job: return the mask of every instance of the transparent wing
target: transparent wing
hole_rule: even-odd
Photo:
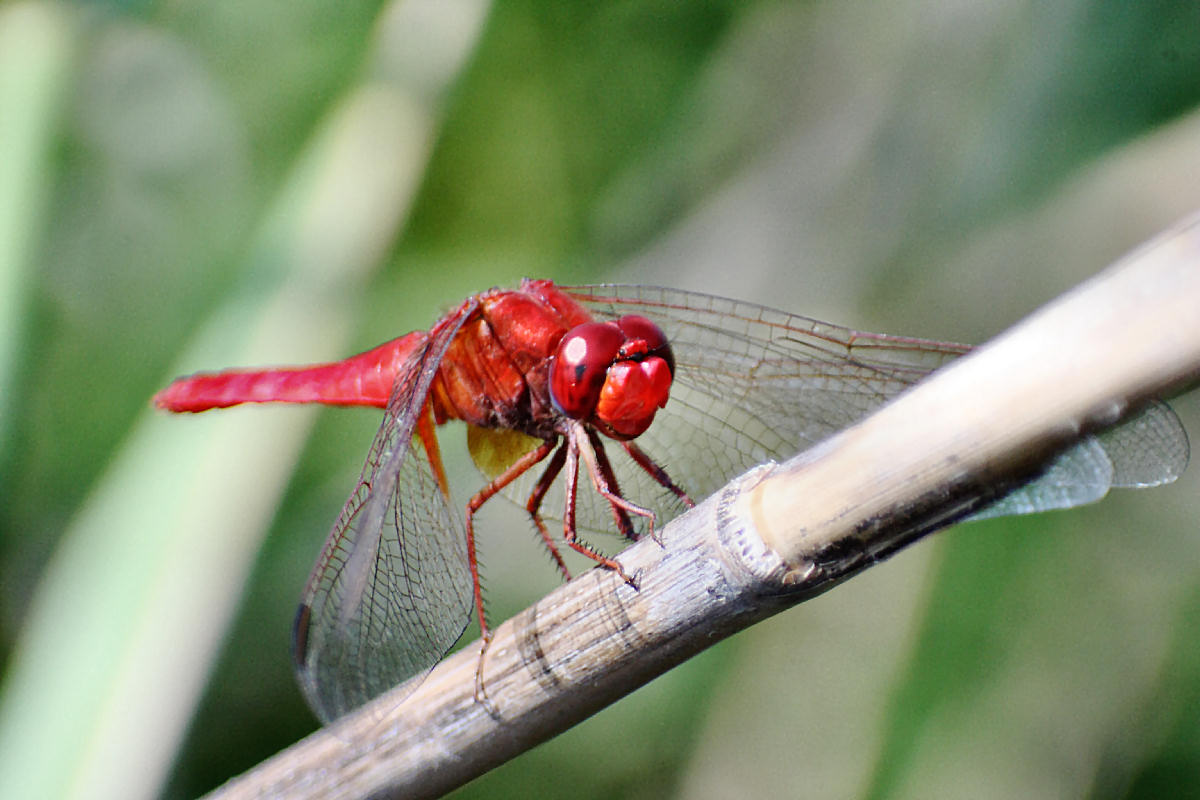
[[[673,347],[677,370],[669,402],[637,443],[698,501],[736,475],[769,458],[787,458],[859,420],[937,368],[969,351],[969,346],[861,332],[748,303],[672,289],[636,286],[585,286],[564,288],[601,318],[609,319],[630,313],[644,314],[660,325]],[[995,507],[995,513],[1024,513],[1071,506],[1101,498],[1111,486],[1151,486],[1174,480],[1187,465],[1187,433],[1166,403],[1155,403],[1114,429],[1085,441],[1061,456],[1041,478],[1009,495]],[[680,504],[627,459],[612,459],[627,498],[652,507],[664,522],[680,510]],[[610,528],[608,508],[594,502],[585,517],[589,527]],[[548,512],[561,507],[547,502]]]
[[[1055,459],[1037,479],[1011,493],[974,515],[973,520],[1071,507],[1101,500],[1111,487],[1132,488],[1152,487],[1175,480],[1188,465],[1189,447],[1186,432],[1175,413],[1165,403],[1155,402],[1117,426],[1098,435],[1085,439]]]
[[[416,350],[404,365],[358,483],[331,532],[310,577],[296,621],[294,648],[298,680],[311,707],[321,720],[327,723],[437,663],[459,638],[470,619],[472,594],[461,517],[449,504],[423,446],[413,438],[434,377],[451,340],[475,306],[469,302],[435,328],[425,346]]]

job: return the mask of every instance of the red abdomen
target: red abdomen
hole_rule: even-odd
[[[196,412],[248,403],[319,403],[331,405],[358,405],[385,408],[399,369],[416,347],[424,343],[428,334],[418,331],[380,345],[370,350],[334,363],[302,367],[290,367],[259,370],[228,370],[216,373],[200,373],[176,380],[152,398],[155,406],[174,412]]]
[[[495,289],[470,298],[438,322],[430,333],[416,331],[341,361],[313,366],[201,373],[177,380],[153,398],[156,406],[175,412],[195,412],[247,403],[313,403],[386,407],[399,374],[413,353],[442,327],[467,316],[439,366],[429,397],[438,423],[457,418],[482,427],[511,428],[537,436],[551,436],[556,420],[548,395],[548,361],[566,330],[592,318],[581,306],[546,280],[525,280],[517,291]]]

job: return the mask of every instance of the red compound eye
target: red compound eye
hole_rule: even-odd
[[[637,315],[627,315],[614,322],[582,324],[568,331],[556,349],[549,384],[551,399],[558,410],[570,418],[592,423],[605,434],[618,439],[631,439],[645,431],[653,420],[657,409],[666,406],[674,371],[674,357],[664,333],[650,319]]]
[[[552,400],[561,412],[574,419],[585,420],[593,415],[609,367],[613,364],[626,340],[626,335],[615,324],[594,322],[578,325],[563,336],[556,350],[549,385]]]
[[[672,377],[666,361],[662,357],[652,356],[640,361],[619,361],[610,368],[598,401],[593,421],[602,432],[616,439],[632,439],[642,434],[651,424],[658,408],[664,407],[668,398]]]
[[[644,316],[636,315],[625,315],[618,320],[617,325],[626,336],[629,344],[638,341],[645,342],[644,351],[637,356],[638,360],[651,356],[658,356],[665,361],[673,377],[675,366],[672,350],[663,331],[653,322]],[[628,357],[623,351],[622,356]]]

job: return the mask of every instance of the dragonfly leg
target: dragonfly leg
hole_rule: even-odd
[[[625,538],[631,541],[637,541],[639,537],[633,526],[627,510],[613,502],[613,497],[620,497],[620,488],[602,443],[593,431],[589,430],[587,444],[582,448],[581,453],[588,468],[593,484],[601,496],[608,500],[617,530]],[[651,518],[651,529],[654,522]]]
[[[468,565],[472,577],[475,607],[481,630],[481,645],[475,680],[475,698],[493,713],[484,688],[483,675],[484,659],[494,634],[487,624],[478,566],[473,519],[475,513],[490,499],[514,480],[544,459],[554,450],[557,442],[548,440],[522,456],[507,469],[477,492],[467,503],[465,517]],[[560,563],[561,559],[556,551],[552,551]]]
[[[549,439],[519,458],[503,472],[478,491],[467,503],[465,515],[468,563],[474,586],[475,604],[481,628],[481,634],[486,641],[490,637],[485,614],[478,568],[473,520],[474,515],[484,504],[512,482],[549,455],[558,443]]]
[[[546,467],[526,502],[525,508],[530,515],[545,545],[565,580],[571,580],[571,574],[556,545],[549,533],[540,514],[540,508],[551,485],[562,469],[566,458],[567,445],[564,441],[557,448],[553,457]]]
[[[648,536],[654,537],[654,529],[655,515],[653,511],[631,502],[623,497],[602,442],[594,430],[589,428],[587,432],[587,447],[582,452],[595,488],[609,503],[620,531],[629,539],[635,541],[639,538],[633,530],[628,514],[633,514],[647,519]]]
[[[655,461],[632,441],[625,441],[621,444],[633,461],[655,480],[659,484],[674,494],[689,508],[695,508],[695,503],[686,492],[672,481],[666,470]]]
[[[625,571],[619,562],[596,551],[578,539],[576,529],[576,500],[578,484],[579,460],[581,448],[579,436],[584,428],[580,423],[571,428],[567,441],[565,470],[566,486],[566,506],[564,514],[564,539],[571,548],[601,565],[615,571],[626,583],[636,587],[636,582]],[[594,456],[589,455],[584,457],[591,463]],[[584,448],[590,454],[590,445]]]
[[[491,643],[493,636],[492,632],[488,629],[481,638],[481,646],[476,670],[474,696],[476,701],[482,704],[493,717],[499,716],[486,693],[483,678],[484,660]]]
[[[426,452],[428,460],[440,490],[448,502],[450,498],[450,490],[440,453],[431,403],[426,401],[422,409],[417,422],[417,433]]]

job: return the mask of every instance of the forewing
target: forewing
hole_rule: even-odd
[[[629,313],[643,314],[658,323],[673,346],[677,371],[668,404],[637,442],[697,501],[745,470],[768,459],[787,458],[853,424],[937,368],[969,351],[969,346],[862,332],[761,306],[698,293],[643,286],[590,286],[564,288],[601,318],[610,319]],[[1157,402],[1109,432],[1082,442],[1048,469],[1046,476],[1009,496],[999,513],[1021,513],[1068,506],[1099,499],[1111,485],[1141,486],[1167,482],[1178,476],[1187,462],[1187,437],[1173,410]],[[652,506],[666,520],[676,512],[679,504],[623,459],[618,474],[630,500]]]
[[[670,399],[637,443],[697,502],[735,476],[764,461],[792,456],[858,420],[937,367],[967,350],[961,345],[877,336],[752,304],[708,295],[654,287],[628,286],[569,287],[567,291],[602,319],[612,319],[631,312],[647,316],[662,328],[673,348],[676,368]],[[664,521],[678,512],[678,502],[623,457],[619,477],[631,500],[652,506]]]
[[[424,347],[416,349],[402,369],[360,479],[331,532],[310,577],[297,618],[294,643],[298,680],[317,717],[328,723],[409,678],[429,670],[452,646],[469,623],[472,592],[461,519],[440,487],[424,447],[413,438],[434,377],[449,344],[474,306],[467,303],[436,327]]]
[[[1119,425],[1100,434],[1096,438],[1113,463],[1113,486],[1131,488],[1152,487],[1172,482],[1183,473],[1189,461],[1189,443],[1186,431],[1175,412],[1165,402],[1155,401]]]
[[[975,515],[973,520],[1071,507],[1097,501],[1105,496],[1110,488],[1146,488],[1172,482],[1181,475],[1188,463],[1189,445],[1186,430],[1172,409],[1164,402],[1154,401],[1120,424],[1097,435],[1086,438],[1054,460],[1037,479],[1002,498]]]

